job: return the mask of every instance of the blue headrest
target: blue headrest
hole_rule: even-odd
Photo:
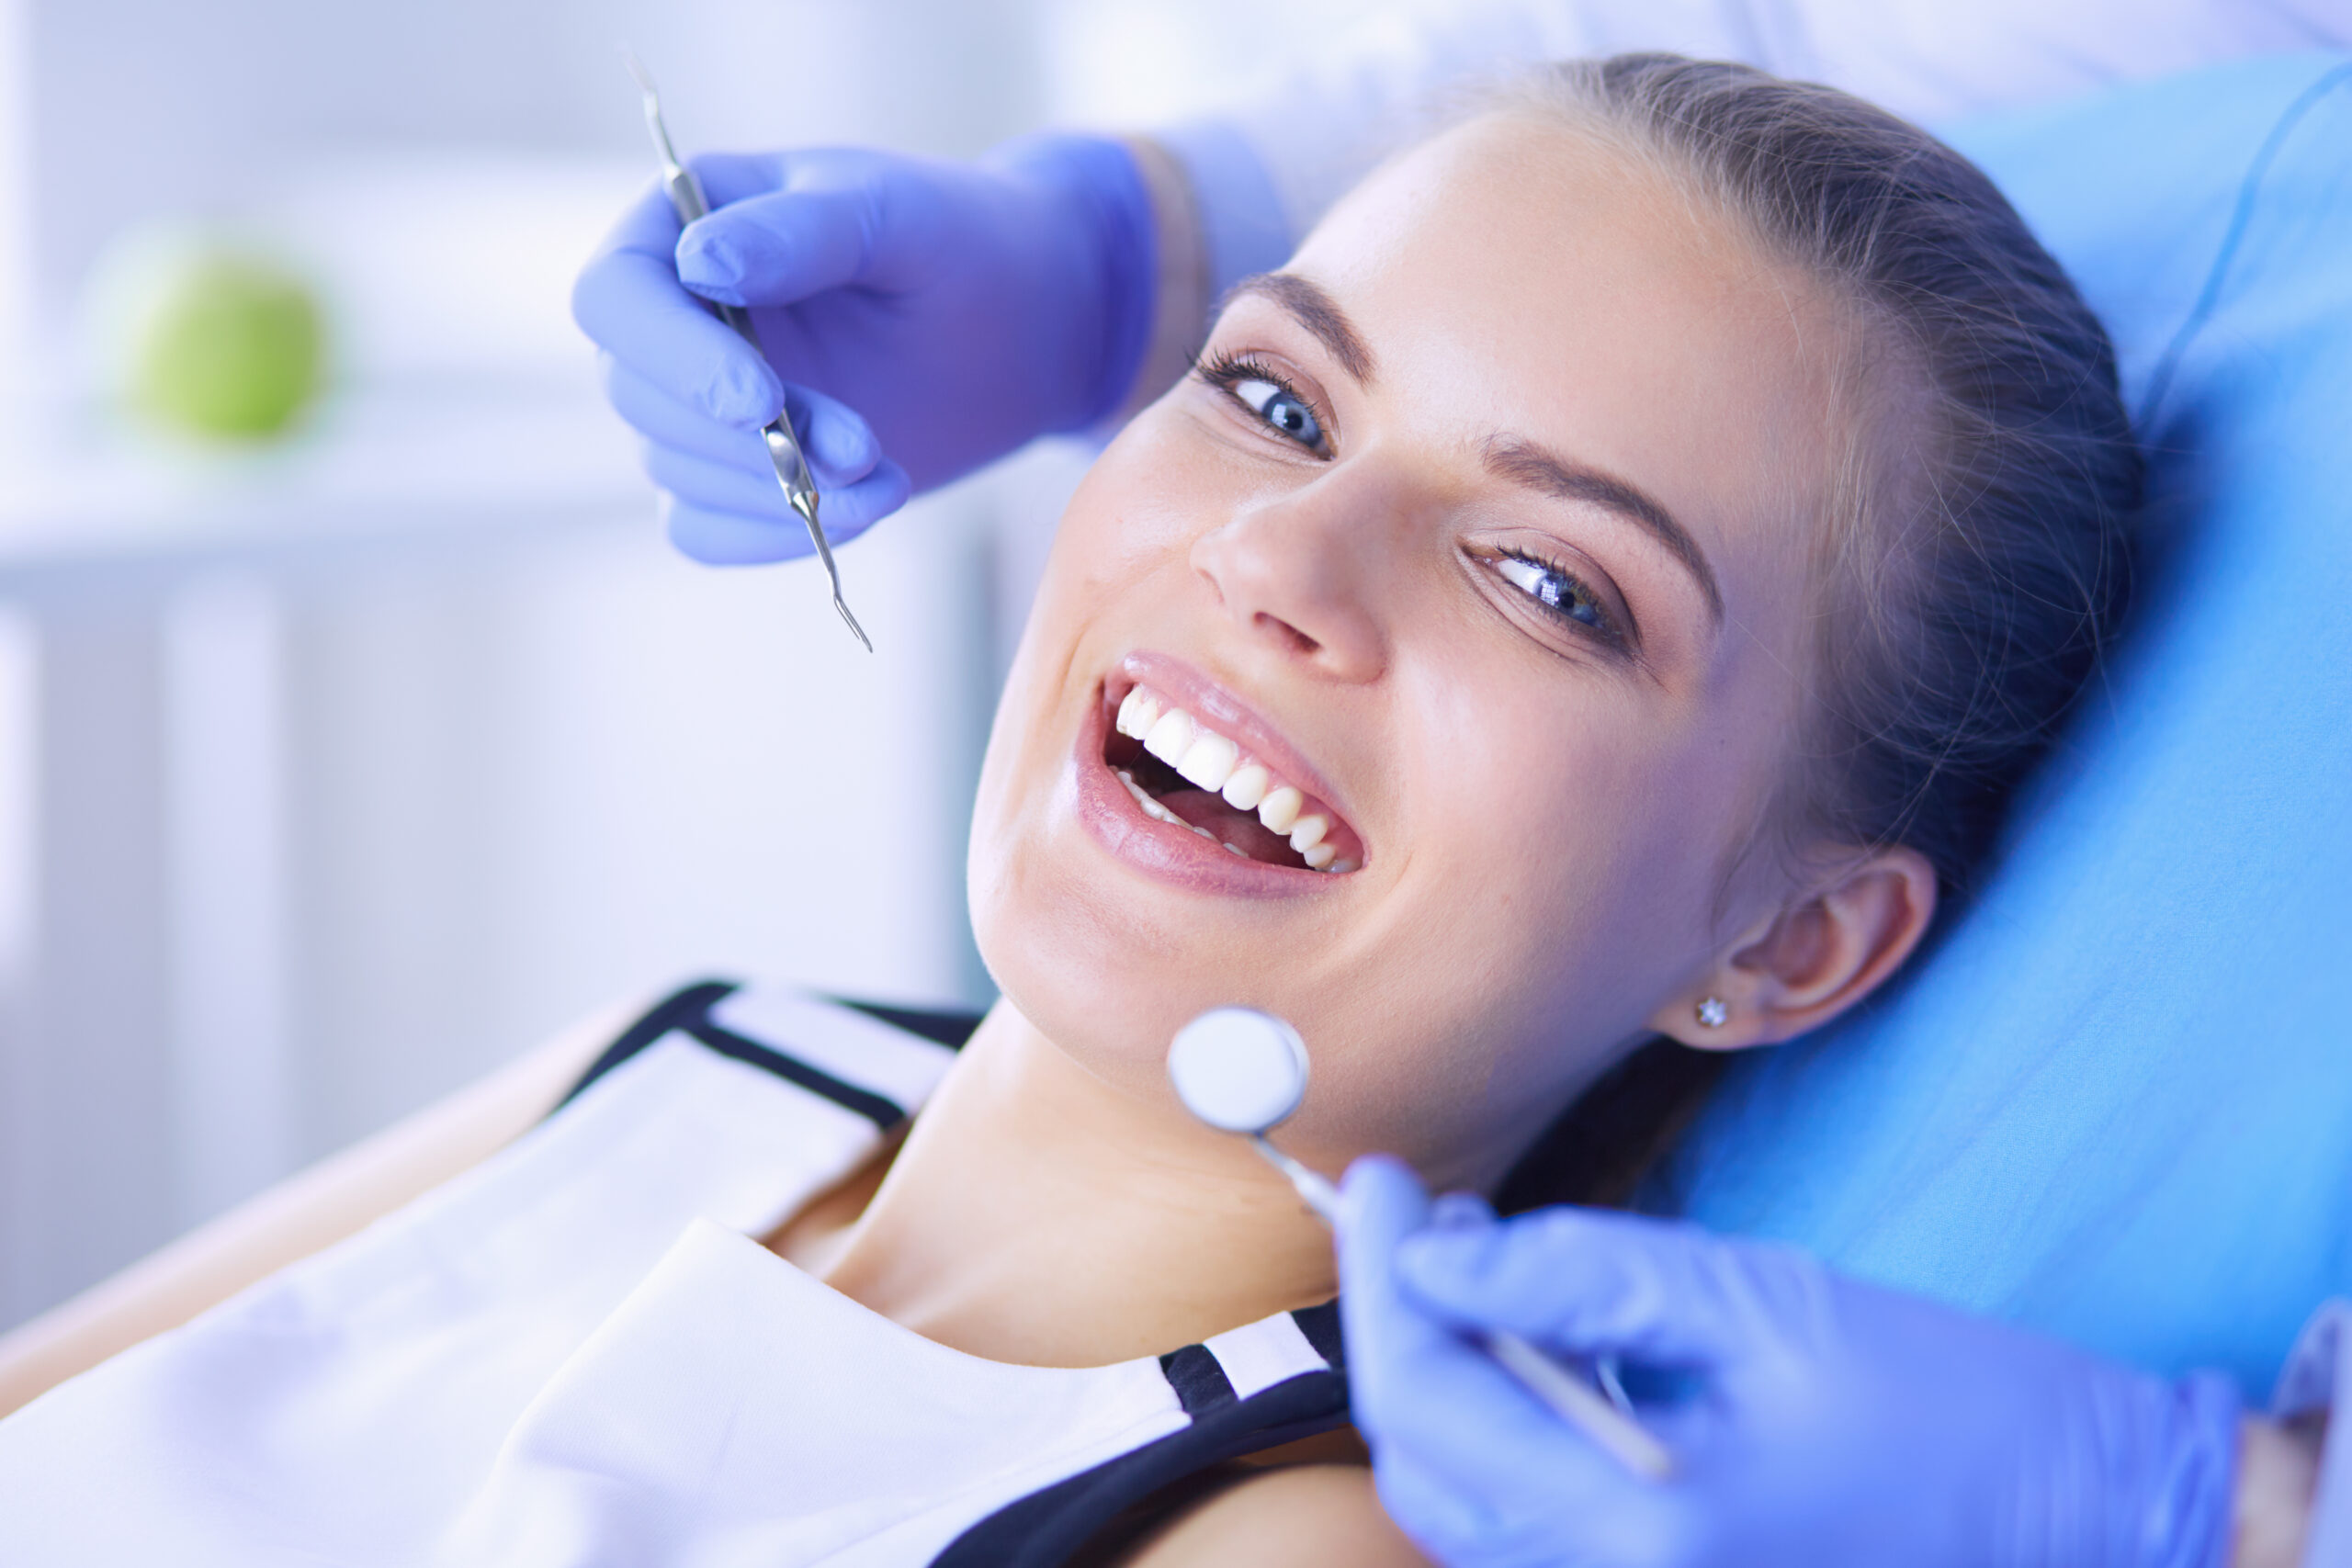
[[[2234,63],[2064,107],[1961,127],[1948,138],[1992,175],[2069,270],[2117,340],[2128,402],[2151,454],[2151,504],[2132,625],[2059,750],[2028,792],[1983,895],[1894,994],[1818,1037],[1741,1062],[1668,1176],[1668,1201],[1716,1228],[1794,1240],[1856,1273],[2033,1325],[2158,1371],[2217,1366],[2263,1393],[2305,1314],[2329,1294],[2352,1294],[2352,62],[2301,55]]]

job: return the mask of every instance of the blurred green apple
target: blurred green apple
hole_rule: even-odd
[[[320,303],[300,272],[258,246],[195,232],[164,231],[131,237],[101,264],[90,300],[118,388],[127,402],[162,423],[199,437],[252,441],[284,433],[317,393],[323,379],[325,336]]]

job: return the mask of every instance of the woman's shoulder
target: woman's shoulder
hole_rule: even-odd
[[[1395,1526],[1379,1504],[1370,1470],[1355,1463],[1314,1463],[1272,1469],[1228,1486],[1182,1514],[1127,1557],[1121,1568],[1309,1568],[1337,1562],[1367,1568],[1428,1568],[1428,1561]]]

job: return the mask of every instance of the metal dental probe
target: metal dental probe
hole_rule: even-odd
[[[1249,1008],[1221,1007],[1198,1015],[1175,1034],[1167,1058],[1170,1078],[1185,1108],[1206,1125],[1250,1138],[1259,1154],[1285,1176],[1307,1208],[1336,1231],[1340,1216],[1340,1193],[1329,1179],[1272,1145],[1266,1134],[1298,1110],[1309,1074],[1305,1043],[1292,1026],[1271,1014]],[[1491,1329],[1475,1337],[1488,1355],[1532,1393],[1634,1474],[1657,1482],[1671,1477],[1675,1468],[1671,1452],[1638,1422],[1611,1359],[1601,1358],[1594,1369],[1602,1392],[1597,1393],[1534,1344],[1508,1329]]]
[[[1490,1329],[1476,1337],[1487,1353],[1556,1415],[1578,1429],[1632,1472],[1657,1482],[1673,1474],[1673,1461],[1666,1448],[1635,1422],[1614,1364],[1603,1359],[1594,1369],[1606,1398],[1593,1392],[1553,1358],[1521,1336],[1506,1329]],[[1262,1132],[1250,1134],[1258,1152],[1286,1177],[1304,1202],[1327,1224],[1337,1227],[1340,1197],[1334,1183],[1274,1146]]]
[[[760,431],[778,479],[790,507],[803,521],[816,554],[829,577],[833,605],[845,624],[870,653],[874,646],[842,599],[840,573],[818,514],[820,497],[803,453],[790,425],[788,410]],[[677,157],[665,127],[656,88],[639,60],[625,50],[624,60],[641,94],[644,117],[661,163],[664,190],[682,224],[689,224],[708,214],[710,208],[698,178]],[[748,312],[742,307],[710,302],[715,313],[756,350],[762,348]]]

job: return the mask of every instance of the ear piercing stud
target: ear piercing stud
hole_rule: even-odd
[[[1726,1004],[1718,997],[1709,996],[1696,1005],[1695,1011],[1698,1021],[1706,1028],[1720,1028],[1727,1021],[1728,1010]]]

